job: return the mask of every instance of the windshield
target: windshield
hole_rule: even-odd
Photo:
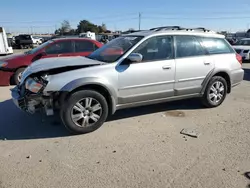
[[[240,40],[237,42],[236,43],[235,45],[250,45],[250,40]]]
[[[88,58],[93,59],[104,62],[109,63],[115,62],[116,61],[124,54],[136,44],[144,37],[140,36],[123,36],[112,40],[102,47],[95,51],[91,54],[88,57]]]
[[[34,54],[38,52],[39,51],[44,48],[51,43],[53,43],[53,41],[51,40],[49,41],[48,41],[33,49],[29,51],[25,52],[25,54]]]

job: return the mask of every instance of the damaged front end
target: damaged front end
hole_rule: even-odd
[[[44,93],[43,91],[46,86],[48,82],[46,79],[46,75],[40,76],[36,75],[38,76],[32,76],[28,78],[22,83],[11,90],[11,92],[12,98],[17,107],[18,107],[24,111],[29,112],[27,113],[33,114],[37,111],[44,109],[47,115],[53,115],[54,113],[54,109],[55,103],[54,105],[54,100],[57,96],[57,93]]]
[[[27,112],[32,114],[40,110],[44,109],[47,115],[53,115],[55,109],[58,109],[61,105],[63,96],[65,96],[65,91],[60,91],[56,88],[49,91],[46,90],[46,86],[48,86],[51,82],[50,77],[56,75],[61,74],[65,72],[69,72],[73,74],[75,70],[86,68],[103,64],[105,63],[83,57],[66,57],[64,58],[47,58],[39,60],[33,63],[28,67],[23,72],[20,84],[11,90],[13,102],[21,109]]]

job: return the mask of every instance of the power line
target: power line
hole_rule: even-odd
[[[211,19],[211,20],[215,19],[219,19],[223,20],[228,19],[249,19],[250,17],[250,16],[242,17],[163,17],[151,16],[149,17],[143,17],[143,19],[165,19],[180,20],[186,19],[191,20],[196,20],[209,19],[207,20]]]

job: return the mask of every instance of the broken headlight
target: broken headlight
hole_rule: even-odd
[[[28,78],[25,83],[25,88],[34,93],[38,93],[44,86],[44,84],[33,78]]]

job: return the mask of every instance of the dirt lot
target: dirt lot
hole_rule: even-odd
[[[15,107],[10,99],[9,87],[0,88],[0,188],[21,187],[35,188],[72,187],[99,187],[103,188],[132,187],[151,188],[155,187],[170,188],[218,188],[231,187],[238,188],[250,186],[250,82],[250,64],[245,64],[245,79],[243,83],[232,91],[222,106],[214,109],[204,109],[197,100],[192,100],[169,103],[134,109],[119,111],[100,129],[90,134],[77,136],[70,136],[56,118],[48,118],[42,115],[30,116],[20,111]],[[201,134],[197,139],[181,135],[180,131],[184,128],[196,128]]]

